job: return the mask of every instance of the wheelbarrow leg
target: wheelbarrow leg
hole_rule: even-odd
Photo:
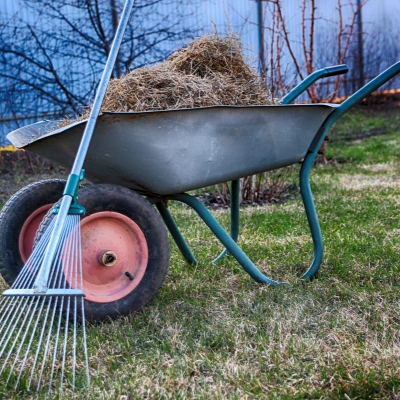
[[[231,185],[230,208],[231,222],[231,228],[230,235],[232,239],[233,239],[236,243],[239,235],[240,211],[240,180],[239,179],[231,181]],[[227,255],[230,255],[227,249],[224,249],[218,257],[211,262],[216,263],[221,260]]]
[[[300,174],[300,188],[309,226],[311,231],[312,238],[314,246],[314,258],[311,265],[302,277],[305,278],[312,278],[317,272],[322,262],[323,256],[323,242],[322,235],[314,203],[309,181],[310,171],[313,165],[316,156],[315,151],[308,153],[303,162]]]
[[[170,233],[186,261],[190,264],[196,264],[199,263],[191,251],[187,243],[183,237],[180,231],[170,213],[163,201],[156,202],[156,206],[168,229]]]
[[[229,252],[239,263],[252,278],[258,282],[276,285],[283,283],[275,281],[267,277],[263,274],[258,269],[240,248],[230,236],[221,226],[202,203],[194,197],[185,193],[168,196],[168,199],[180,201],[187,204],[194,209],[210,229],[226,248]]]

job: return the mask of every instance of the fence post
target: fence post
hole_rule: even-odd
[[[264,42],[264,22],[263,3],[262,5],[263,0],[255,0],[257,5],[257,17],[258,31],[259,53],[259,67],[260,75],[264,76],[266,71],[265,68]]]
[[[357,0],[357,4],[358,10],[357,18],[358,38],[358,52],[359,74],[359,85],[358,89],[359,89],[364,86],[364,67],[363,46],[363,41],[362,20],[362,13],[361,0]]]

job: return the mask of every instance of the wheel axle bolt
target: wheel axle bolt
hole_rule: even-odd
[[[115,253],[113,251],[109,250],[104,250],[106,251],[103,251],[99,254],[98,259],[99,263],[103,266],[107,266],[110,267],[115,265],[117,261],[117,257]]]

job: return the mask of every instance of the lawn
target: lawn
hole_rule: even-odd
[[[318,277],[310,282],[300,279],[312,259],[312,244],[299,192],[285,203],[259,207],[247,207],[242,210],[239,243],[247,254],[264,273],[275,279],[289,281],[288,285],[273,287],[257,284],[245,273],[234,259],[228,258],[215,265],[210,262],[223,248],[192,210],[183,205],[172,203],[170,209],[199,262],[195,267],[187,264],[172,241],[170,269],[163,287],[153,302],[141,314],[88,327],[88,338],[92,384],[90,388],[59,396],[66,399],[227,399],[400,399],[400,218],[398,212],[400,201],[400,114],[397,109],[377,112],[359,109],[342,118],[334,128],[328,148],[329,164],[316,166],[311,172],[311,182],[325,244],[325,255]],[[17,399],[32,398],[32,394],[18,393],[3,387],[0,381],[0,397]],[[229,228],[229,210],[214,210],[213,214],[225,227]],[[14,179],[13,188],[24,185],[24,179]],[[6,288],[0,277],[0,289]]]

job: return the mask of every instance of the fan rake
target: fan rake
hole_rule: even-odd
[[[81,250],[80,217],[86,211],[77,202],[78,186],[84,175],[83,165],[105,94],[134,2],[134,0],[126,0],[125,5],[99,85],[90,115],[77,152],[60,204],[53,208],[54,218],[43,234],[24,267],[10,289],[5,291],[0,302],[0,375],[5,382],[16,389],[39,390],[46,384],[50,393],[56,390],[58,380],[60,393],[67,386],[73,390],[77,387],[90,384],[89,369],[85,321]]]

